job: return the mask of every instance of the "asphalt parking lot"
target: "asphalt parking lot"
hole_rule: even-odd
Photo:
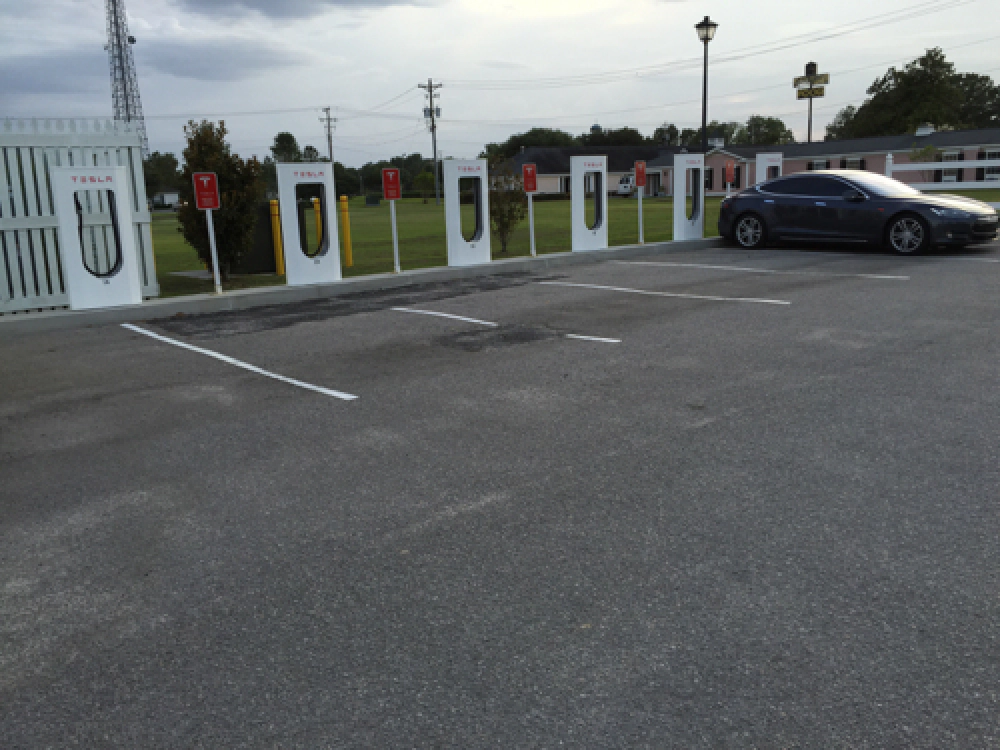
[[[0,375],[0,744],[4,747],[535,748],[984,748],[1000,746],[1000,244],[912,259],[846,249],[715,249],[445,283],[277,307],[4,339]]]

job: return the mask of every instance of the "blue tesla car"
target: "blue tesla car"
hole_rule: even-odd
[[[821,170],[775,178],[742,191],[722,201],[718,226],[720,235],[745,248],[763,247],[767,242],[796,241],[876,244],[906,255],[920,254],[933,246],[960,246],[991,241],[998,236],[998,211],[981,201],[954,195],[936,195],[923,193],[897,180],[870,172],[855,170]]]

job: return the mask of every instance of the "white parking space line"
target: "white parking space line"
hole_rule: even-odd
[[[447,318],[477,324],[490,327],[497,327],[498,323],[487,321],[451,314],[434,311],[400,307],[392,307],[391,311],[419,314]]]
[[[304,389],[343,400],[354,400],[358,398],[354,395],[321,387],[274,373],[225,355],[164,336],[131,324],[122,324],[123,328],[149,337],[162,342],[204,355],[263,376]]]
[[[565,334],[565,338],[587,341],[606,343],[621,343],[620,339],[607,338],[572,334]]]
[[[626,265],[658,266],[741,272],[764,274],[789,275],[829,276],[881,280],[891,280],[906,281],[910,280],[910,276],[857,273],[797,270],[779,270],[727,265],[719,265],[657,261],[611,261],[612,263]]]
[[[537,283],[544,285],[583,288],[629,293],[652,296],[699,300],[731,302],[744,302],[785,306],[790,305],[791,301],[758,298],[730,297],[653,291],[602,285],[565,282],[543,281]]]

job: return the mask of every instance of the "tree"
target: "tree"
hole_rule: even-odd
[[[956,75],[955,83],[962,92],[963,99],[956,122],[960,127],[981,129],[1000,127],[1000,86],[996,85],[989,76],[969,73]]]
[[[731,143],[734,136],[742,126],[737,122],[727,122],[711,121],[706,128],[708,139],[721,138],[727,143]],[[680,145],[692,149],[701,149],[702,143],[702,135],[701,128],[686,128],[681,131],[679,138]]]
[[[220,275],[223,280],[227,279],[231,265],[239,260],[251,245],[257,217],[257,205],[263,197],[262,166],[255,157],[245,160],[232,153],[230,145],[226,141],[227,129],[221,120],[218,125],[208,121],[196,122],[190,121],[183,129],[188,143],[183,152],[184,164],[180,186],[182,205],[179,211],[180,231],[210,270],[212,265],[205,212],[195,208],[193,192],[193,173],[204,171],[217,173],[221,200],[220,209],[213,212]]]
[[[909,159],[911,163],[921,163],[934,162],[939,160],[940,150],[931,144],[921,147],[914,147],[909,154]],[[933,176],[934,170],[920,172],[921,176],[923,182],[932,182],[934,178]]]
[[[525,218],[527,210],[527,197],[524,192],[521,175],[513,169],[513,165],[509,159],[493,159],[490,165],[489,174],[490,193],[489,198],[490,219],[493,231],[501,244],[501,252],[506,254],[510,237],[517,225]]]
[[[857,107],[852,105],[848,105],[842,109],[838,113],[827,127],[826,132],[825,140],[842,140],[850,137],[852,123],[857,113]]]
[[[781,119],[759,115],[753,115],[734,133],[731,143],[738,145],[783,145],[795,142],[794,134]]]
[[[480,158],[494,159],[505,158],[514,158],[523,148],[534,147],[572,147],[580,145],[579,139],[567,132],[548,128],[533,128],[526,132],[513,135],[504,142],[486,144],[484,151],[480,154]]]
[[[988,76],[956,73],[954,65],[948,62],[941,48],[933,48],[899,70],[892,67],[869,87],[865,101],[858,107],[849,106],[841,110],[827,129],[827,139],[854,138],[912,133],[923,123],[930,123],[940,130],[948,127],[969,128],[993,127],[1000,124],[1000,90]]]
[[[320,161],[320,156],[318,151],[313,145],[306,145],[302,151],[302,161],[312,163]]]
[[[179,185],[180,177],[177,158],[174,154],[155,151],[143,161],[143,172],[147,198],[152,199],[155,194],[167,191],[176,191]]]
[[[582,146],[589,147],[640,146],[649,145],[650,141],[637,130],[630,127],[623,127],[619,129],[602,129],[596,126],[588,133],[583,134],[578,138]]]
[[[655,130],[652,139],[655,145],[664,146],[679,146],[680,132],[674,124],[666,122]]]
[[[418,175],[413,181],[413,188],[420,192],[424,203],[426,204],[430,195],[434,192],[435,182],[433,173],[430,171],[425,171]]]
[[[301,150],[294,135],[288,132],[280,132],[274,138],[272,146],[270,148],[274,161],[280,163],[288,163],[301,162],[303,155]]]

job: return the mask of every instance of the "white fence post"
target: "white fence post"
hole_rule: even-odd
[[[63,277],[50,170],[54,167],[125,167],[129,178],[129,197],[132,202],[133,232],[143,297],[156,297],[159,293],[152,247],[151,224],[143,176],[140,137],[130,124],[105,120],[6,120],[0,124],[0,314],[37,309],[67,306],[69,302]],[[92,210],[85,207],[85,222]]]

